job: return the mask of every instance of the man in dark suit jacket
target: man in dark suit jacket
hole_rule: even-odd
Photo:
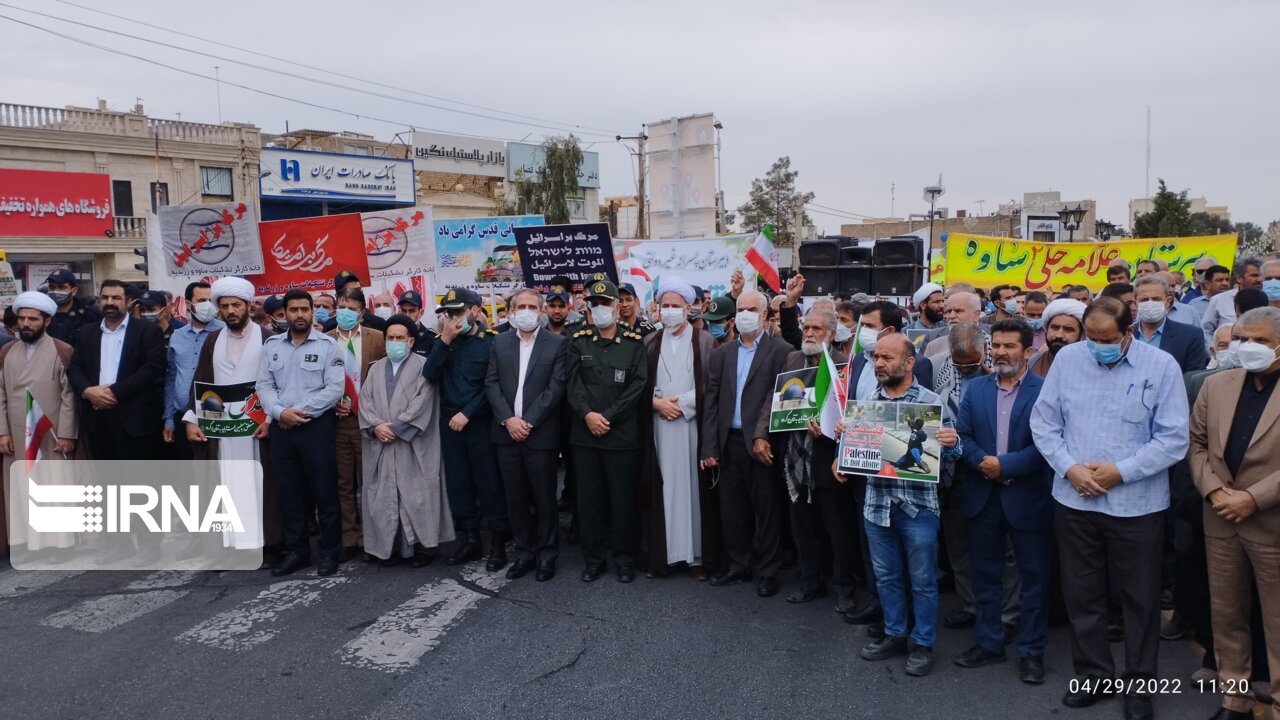
[[[491,433],[506,494],[509,520],[515,543],[515,560],[505,575],[516,580],[537,565],[536,580],[545,581],[553,578],[558,554],[557,461],[561,440],[561,407],[565,389],[564,350],[568,339],[538,326],[538,315],[543,301],[540,293],[522,288],[511,297],[511,322],[516,331],[498,334],[492,342],[485,386],[486,397],[492,409],[494,422]]]
[[[1138,306],[1137,324],[1134,331],[1134,340],[1146,342],[1173,356],[1184,374],[1205,369],[1209,361],[1203,333],[1198,327],[1170,320],[1166,315],[1174,300],[1165,282],[1158,277],[1148,275],[1138,279],[1134,287],[1134,298]]]
[[[135,460],[160,459],[162,450],[163,410],[163,387],[167,368],[166,347],[161,330],[152,322],[128,318],[123,282],[109,279],[103,281],[99,296],[103,322],[80,328],[67,376],[76,394],[81,398],[80,409],[81,437],[86,439],[89,452],[95,460]]]
[[[1006,547],[1012,543],[1021,584],[1021,623],[1015,648],[1020,658],[1021,681],[1036,685],[1044,682],[1043,654],[1048,634],[1048,593],[1052,553],[1053,473],[1035,445],[1030,427],[1031,412],[1044,382],[1026,366],[1033,352],[1033,331],[1020,318],[995,322],[991,330],[994,373],[972,381],[960,405],[957,421],[963,455],[956,468],[962,512],[969,521],[972,585],[976,601],[975,646],[955,658],[955,664],[969,668],[1005,660],[1001,615]]]
[[[856,338],[854,347],[861,347],[864,352],[857,354],[853,359],[848,377],[850,386],[856,390],[860,384],[868,396],[875,386],[874,370],[868,359],[874,348],[873,334],[877,338],[893,333],[902,331],[906,321],[905,313],[898,305],[887,301],[876,301],[865,305],[859,318],[859,332],[864,337]],[[932,362],[928,358],[917,353],[913,370],[913,377],[925,388],[933,388],[934,383]]]
[[[746,291],[738,297],[735,321],[738,338],[717,348],[712,355],[707,392],[708,426],[716,429],[715,446],[700,459],[702,468],[720,466],[720,501],[727,553],[731,561],[728,570],[710,580],[718,586],[743,582],[756,572],[758,594],[764,598],[777,593],[776,576],[782,561],[782,529],[784,506],[769,428],[769,418],[776,377],[785,364],[791,346],[763,332],[768,303],[759,291]]]

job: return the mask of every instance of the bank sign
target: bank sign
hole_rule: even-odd
[[[301,201],[329,200],[413,205],[416,197],[413,161],[404,159],[269,148],[262,148],[260,164],[260,196],[264,199],[279,199]]]

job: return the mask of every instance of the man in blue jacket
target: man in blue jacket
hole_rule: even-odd
[[[959,407],[957,426],[963,454],[956,467],[961,511],[969,521],[972,586],[976,602],[975,645],[954,659],[955,664],[969,668],[1005,661],[1001,613],[1003,593],[1002,583],[1007,544],[1012,543],[1021,584],[1021,623],[1015,647],[1020,659],[1019,676],[1024,683],[1041,684],[1045,678],[1043,659],[1048,630],[1047,608],[1052,546],[1052,471],[1036,447],[1030,428],[1031,414],[1044,380],[1027,370],[1033,350],[1033,330],[1020,318],[995,322],[991,330],[994,373],[972,381]]]

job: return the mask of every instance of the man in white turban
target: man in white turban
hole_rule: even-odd
[[[241,299],[247,304],[252,302],[254,295],[254,286],[248,281],[239,277],[224,277],[214,282],[211,289],[211,300],[216,308],[221,297],[232,297]]]
[[[1030,367],[1032,372],[1041,377],[1046,376],[1058,351],[1067,345],[1083,340],[1083,315],[1087,305],[1077,300],[1071,299],[1056,299],[1047,305],[1042,315],[1045,337],[1045,347],[1032,359]]]
[[[912,301],[918,313],[917,319],[903,330],[919,330],[930,332],[943,326],[944,320],[943,310],[944,300],[944,288],[939,284],[930,282],[923,285],[913,294]]]

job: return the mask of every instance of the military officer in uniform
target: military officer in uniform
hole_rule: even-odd
[[[102,320],[102,315],[91,303],[77,296],[79,285],[76,277],[70,269],[64,267],[56,270],[47,277],[48,294],[57,306],[57,311],[51,320],[47,330],[49,336],[74,346],[81,327],[88,325],[99,325]]]
[[[446,562],[455,565],[481,558],[488,544],[487,570],[494,573],[507,565],[505,542],[509,532],[506,499],[491,438],[492,411],[485,393],[485,382],[492,342],[497,334],[485,325],[479,295],[465,288],[450,288],[437,311],[446,313],[438,338],[423,368],[423,376],[440,388],[440,433],[448,497],[456,532],[461,541]]]
[[[654,326],[640,317],[640,304],[638,296],[633,285],[629,283],[623,283],[618,286],[619,296],[617,313],[619,321],[627,326],[634,332],[644,337],[655,330]]]
[[[566,350],[566,398],[574,419],[570,429],[573,462],[577,479],[577,501],[581,543],[586,564],[581,579],[585,582],[595,581],[605,571],[605,547],[611,547],[618,582],[634,581],[635,532],[635,485],[639,458],[638,407],[647,377],[647,363],[641,336],[618,322],[615,307],[620,297],[616,285],[600,274],[586,285],[589,321],[572,334]]]
[[[427,327],[422,321],[422,308],[423,298],[418,291],[410,290],[401,294],[398,299],[398,308],[400,313],[412,319],[415,323],[414,340],[412,348],[412,352],[427,358],[438,337],[434,329]]]

